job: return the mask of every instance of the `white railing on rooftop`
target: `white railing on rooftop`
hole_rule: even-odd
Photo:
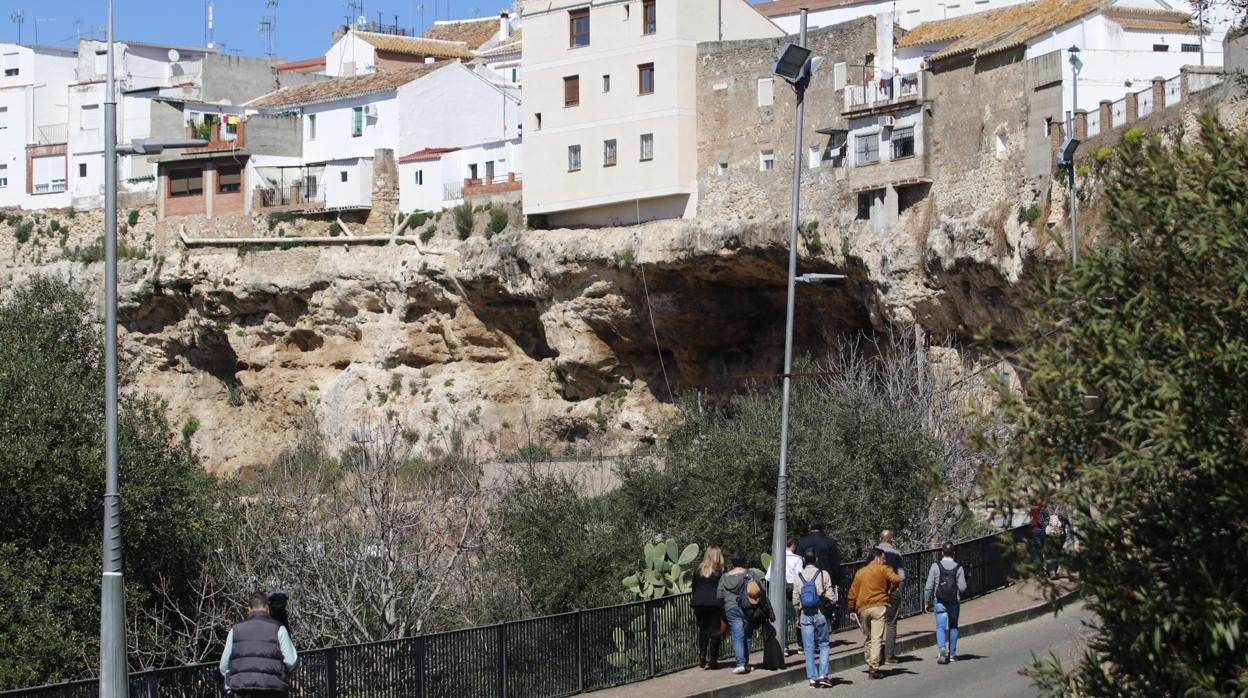
[[[1111,122],[1112,127],[1120,126],[1126,123],[1126,99],[1124,98],[1112,103],[1110,108]]]
[[[1177,103],[1181,100],[1182,92],[1181,85],[1183,76],[1179,75],[1165,81],[1165,106],[1170,106]]]
[[[67,143],[68,127],[68,123],[57,123],[37,127],[38,135],[38,145],[45,145]]]
[[[444,183],[444,192],[443,201],[453,201],[463,199],[463,185],[461,181],[457,183]]]
[[[1153,90],[1150,88],[1137,93],[1137,116],[1140,118],[1147,116],[1153,112]]]
[[[1086,118],[1086,138],[1090,138],[1100,133],[1102,129],[1099,109],[1087,113]]]
[[[844,98],[845,110],[881,105],[897,101],[919,98],[922,93],[922,73],[898,74],[890,79],[875,80],[865,85],[847,85],[844,90]]]

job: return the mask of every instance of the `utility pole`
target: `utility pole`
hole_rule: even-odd
[[[108,0],[107,28],[106,93],[104,102],[105,276],[105,325],[104,340],[105,366],[105,471],[103,558],[101,589],[101,618],[99,698],[128,698],[125,626],[125,610],[118,463],[117,331],[117,161],[116,102],[114,69],[113,0]]]
[[[16,9],[11,12],[10,17],[11,21],[16,24],[18,29],[17,42],[20,46],[21,42],[22,26],[24,22],[24,10]]]
[[[1076,178],[1076,167],[1072,151],[1069,166],[1069,193],[1071,237],[1071,252],[1072,266],[1077,266],[1078,256],[1077,213]],[[1078,56],[1080,49],[1076,46],[1072,46],[1069,50],[1072,75],[1072,108],[1071,112],[1069,138],[1075,138],[1073,114],[1077,111],[1077,99],[1078,77],[1082,64]],[[1109,124],[1102,124],[1101,129],[1105,130],[1109,129]]]

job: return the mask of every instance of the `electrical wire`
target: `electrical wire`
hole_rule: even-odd
[[[665,365],[655,323],[653,311],[644,267],[644,263],[638,263],[638,265],[643,283],[643,290],[645,295],[648,314],[652,329],[652,333],[655,343],[662,375],[670,400],[674,402],[674,396],[665,367]]]

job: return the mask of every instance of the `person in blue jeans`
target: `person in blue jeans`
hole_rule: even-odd
[[[953,543],[947,541],[942,546],[942,558],[930,566],[924,589],[924,611],[935,611],[936,639],[938,654],[937,664],[947,664],[951,661],[956,661],[956,654],[958,635],[958,624],[961,595],[965,593],[967,588],[964,570],[955,560],[956,549]]]
[[[720,577],[716,595],[722,603],[732,638],[735,660],[734,674],[744,674],[749,672],[749,640],[753,628],[759,625],[760,621],[770,615],[767,599],[765,582],[751,574],[744,566],[746,557],[738,551],[731,553],[728,557],[731,568]],[[742,608],[741,601],[743,586],[747,597],[753,604],[750,608]],[[755,583],[753,587],[748,586],[751,582]],[[751,587],[755,593],[749,594]]]
[[[828,687],[833,685],[829,675],[829,622],[822,610],[828,606],[834,606],[838,599],[837,588],[829,574],[817,566],[818,557],[816,549],[810,548],[805,551],[803,557],[805,566],[795,577],[791,600],[797,614],[805,659],[808,684],[811,688]]]

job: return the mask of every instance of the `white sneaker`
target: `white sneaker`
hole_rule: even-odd
[[[734,668],[733,673],[739,675],[746,674],[750,671],[748,667],[737,666],[739,667]]]

